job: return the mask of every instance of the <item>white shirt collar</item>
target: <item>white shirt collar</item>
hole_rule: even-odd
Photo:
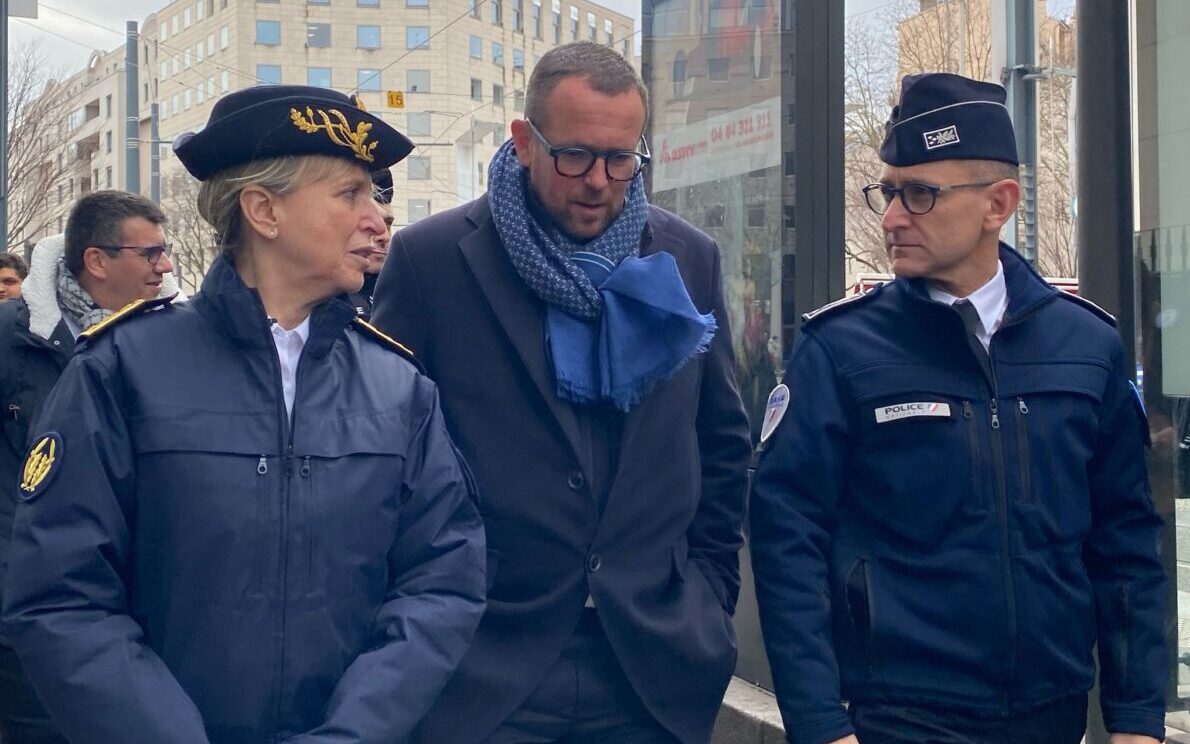
[[[301,354],[309,335],[310,319],[308,315],[296,328],[287,331],[274,321],[270,322],[270,329],[279,358],[283,394],[287,411],[291,420],[296,392],[296,373]]]
[[[981,336],[981,340],[989,340],[999,327],[1007,309],[1008,301],[1006,285],[1002,263],[998,261],[996,274],[986,283],[966,298],[959,298],[944,291],[931,284],[928,285],[928,293],[933,300],[951,305],[962,299],[969,301],[977,310],[984,332]]]

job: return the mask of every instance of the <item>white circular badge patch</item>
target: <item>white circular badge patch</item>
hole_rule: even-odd
[[[790,401],[790,389],[783,383],[776,386],[769,395],[759,442],[764,443],[770,438],[785,415]]]

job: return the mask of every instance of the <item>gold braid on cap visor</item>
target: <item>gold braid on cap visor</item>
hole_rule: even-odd
[[[372,151],[377,147],[378,142],[366,143],[373,125],[367,122],[360,121],[353,131],[346,117],[338,110],[330,108],[329,112],[320,109],[316,111],[307,106],[304,115],[295,108],[291,108],[290,118],[295,126],[304,133],[311,134],[324,130],[332,142],[337,145],[350,148],[354,153],[356,158],[368,162],[374,162]],[[322,119],[321,125],[314,122],[316,115]],[[332,121],[332,115],[339,121]]]

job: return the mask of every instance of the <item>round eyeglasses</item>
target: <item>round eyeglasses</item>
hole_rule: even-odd
[[[598,151],[579,146],[555,147],[549,143],[531,121],[526,119],[529,128],[554,160],[556,172],[562,176],[576,178],[585,176],[599,159],[603,159],[607,178],[613,181],[632,181],[652,159],[643,136],[640,141],[644,152],[625,150]]]
[[[112,253],[123,250],[132,251],[146,260],[151,266],[155,266],[159,262],[163,255],[169,257],[172,253],[172,243],[167,243],[162,245],[142,246],[118,246],[98,245],[94,246]]]
[[[866,203],[872,211],[879,215],[885,215],[895,196],[899,197],[903,207],[912,215],[924,215],[933,209],[940,194],[955,190],[990,186],[997,181],[990,181],[938,186],[912,182],[896,187],[881,183],[872,183],[862,189]]]

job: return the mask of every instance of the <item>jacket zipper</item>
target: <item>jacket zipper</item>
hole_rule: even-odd
[[[1030,442],[1028,430],[1028,420],[1029,409],[1023,397],[1017,397],[1017,430],[1019,457],[1021,464],[1022,501],[1027,503],[1033,501],[1031,482]]]
[[[986,506],[985,500],[982,496],[982,470],[977,428],[974,419],[973,406],[969,400],[963,400],[962,405],[964,419],[967,423],[967,427],[970,461],[972,495],[977,498],[978,506],[982,508]]]
[[[1009,651],[1006,662],[1006,691],[1013,688],[1017,663],[1018,627],[1015,593],[1015,580],[1012,562],[1011,539],[1004,452],[999,414],[997,381],[991,348],[995,342],[994,335],[987,348],[988,360],[988,374],[983,373],[983,364],[978,364],[988,392],[992,434],[990,438],[995,475],[997,521],[1000,542],[1001,564],[1005,595]],[[1005,691],[1002,702],[1006,711],[1008,695]],[[1000,331],[1008,324],[1002,323]],[[959,312],[952,310],[957,316]]]

